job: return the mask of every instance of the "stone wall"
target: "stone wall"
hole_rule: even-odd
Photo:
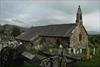
[[[60,37],[52,37],[48,36],[50,37],[40,37],[42,41],[41,45],[43,45],[49,47],[59,47],[60,44],[65,45],[67,47],[68,44],[67,43],[68,40],[66,38]],[[39,43],[36,43],[37,40],[33,42],[35,46],[35,43],[37,45]],[[38,38],[38,40],[39,40],[39,39]]]
[[[79,48],[86,48],[88,44],[88,37],[87,33],[81,24],[78,24],[74,30],[73,30],[71,34],[72,34],[70,38],[70,47]]]
[[[26,44],[27,48],[32,47],[32,45],[33,43],[33,45],[37,46],[35,45],[43,45],[49,47],[49,46],[52,47],[59,47],[60,44],[65,45],[64,47],[68,47],[79,48],[86,48],[88,44],[88,36],[86,31],[83,26],[79,23],[78,25],[77,23],[77,25],[73,31],[72,30],[71,35],[69,38],[65,37],[67,38],[61,37],[55,37],[51,36],[53,37],[49,36],[48,37],[44,36],[42,38],[42,36],[38,38],[34,41],[33,40],[32,44],[30,44]],[[40,43],[39,44],[39,42],[40,42]]]

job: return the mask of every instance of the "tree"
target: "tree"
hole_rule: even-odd
[[[11,35],[15,37],[19,35],[21,32],[20,28],[16,27],[13,27],[12,30]]]

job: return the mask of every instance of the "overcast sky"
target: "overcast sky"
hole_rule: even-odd
[[[83,16],[83,23],[87,30],[90,31],[99,31],[100,33],[100,18],[99,20],[100,16],[100,0],[0,0],[0,24],[10,24],[17,25],[25,27],[36,26],[52,24],[60,24],[75,23],[77,9],[78,7],[78,5],[80,5],[82,10]]]

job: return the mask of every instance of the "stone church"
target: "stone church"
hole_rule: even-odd
[[[17,40],[22,42],[25,43],[30,43],[32,45],[38,45],[36,44],[42,45],[40,44],[44,45],[48,45],[46,46],[52,45],[54,47],[59,46],[61,43],[66,49],[66,47],[77,48],[86,48],[88,45],[88,34],[84,26],[83,25],[82,16],[82,12],[80,7],[79,5],[78,10],[76,15],[76,19],[75,23],[65,24],[57,24],[53,25],[39,26],[30,28],[29,30],[23,33],[17,37],[16,38]],[[29,45],[27,44],[26,44],[27,46]]]

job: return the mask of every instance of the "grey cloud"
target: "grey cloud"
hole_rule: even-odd
[[[89,15],[90,18],[92,14],[93,13],[97,12],[100,13],[100,6],[99,8],[100,1],[98,0],[92,1],[94,0],[58,0],[60,1],[56,0],[0,0],[0,23],[3,24],[13,24],[21,26],[29,26],[27,27],[34,25],[32,26],[46,25],[51,24],[55,24],[68,23],[75,22],[76,10],[77,12],[78,5],[80,5],[82,9],[83,15],[83,16],[85,15]],[[89,23],[92,22],[92,21],[86,19],[84,23],[88,30],[96,30],[96,28],[93,28],[97,26],[92,27],[91,28],[92,25]],[[95,23],[98,24],[100,20]],[[87,16],[84,17],[87,18]],[[96,17],[93,18],[96,19]],[[96,27],[99,28],[99,26]],[[97,13],[96,15],[98,16]],[[90,26],[88,25],[91,25],[91,26]]]

